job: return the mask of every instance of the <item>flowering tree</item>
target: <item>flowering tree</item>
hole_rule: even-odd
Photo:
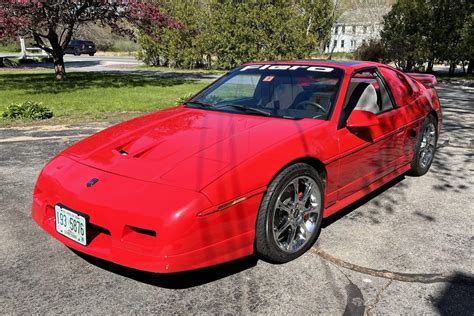
[[[55,69],[56,79],[61,80],[65,78],[64,51],[70,41],[77,26],[82,23],[94,22],[110,26],[114,32],[128,35],[133,38],[135,28],[157,39],[156,32],[162,28],[176,28],[180,26],[178,22],[161,12],[159,7],[155,3],[148,1],[124,0],[0,0],[0,39],[3,39],[20,35],[29,35],[33,37],[36,47],[40,48],[52,55]]]

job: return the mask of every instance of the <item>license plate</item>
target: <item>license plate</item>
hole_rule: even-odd
[[[67,209],[63,206],[59,204],[55,206],[56,224],[56,231],[61,234],[85,246],[87,244],[86,235],[86,217],[77,213]]]

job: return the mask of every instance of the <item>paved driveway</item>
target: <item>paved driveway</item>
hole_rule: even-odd
[[[430,172],[424,178],[400,177],[337,215],[324,221],[324,228],[319,240],[312,250],[302,257],[288,264],[275,265],[249,258],[200,271],[169,275],[157,275],[136,271],[77,254],[51,238],[33,222],[30,215],[31,197],[35,179],[44,164],[59,151],[83,137],[103,128],[101,124],[78,127],[49,127],[0,130],[0,310],[4,313],[119,313],[123,312],[158,313],[206,312],[211,313],[327,313],[336,314],[409,313],[474,314],[474,279],[473,275],[474,155],[474,97],[472,89],[441,85],[439,91],[445,110],[445,127],[436,159]]]

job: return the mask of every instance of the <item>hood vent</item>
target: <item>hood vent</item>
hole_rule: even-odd
[[[147,153],[151,151],[157,146],[160,144],[158,143],[152,144],[138,149],[134,149],[128,150],[128,147],[131,147],[132,144],[128,143],[130,144],[123,145],[116,148],[115,149],[116,152],[123,156],[126,156],[136,158],[140,158],[144,156]]]

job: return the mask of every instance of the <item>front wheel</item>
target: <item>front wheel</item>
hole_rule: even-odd
[[[420,176],[425,174],[429,169],[433,161],[436,150],[438,135],[437,122],[434,116],[430,115],[424,120],[422,125],[415,149],[414,156],[411,163],[411,169],[408,173],[415,176]]]
[[[309,249],[315,242],[320,232],[324,199],[323,183],[317,171],[306,163],[297,163],[285,169],[271,182],[261,204],[257,220],[255,245],[256,253],[262,258],[272,262],[283,263],[297,258]]]

